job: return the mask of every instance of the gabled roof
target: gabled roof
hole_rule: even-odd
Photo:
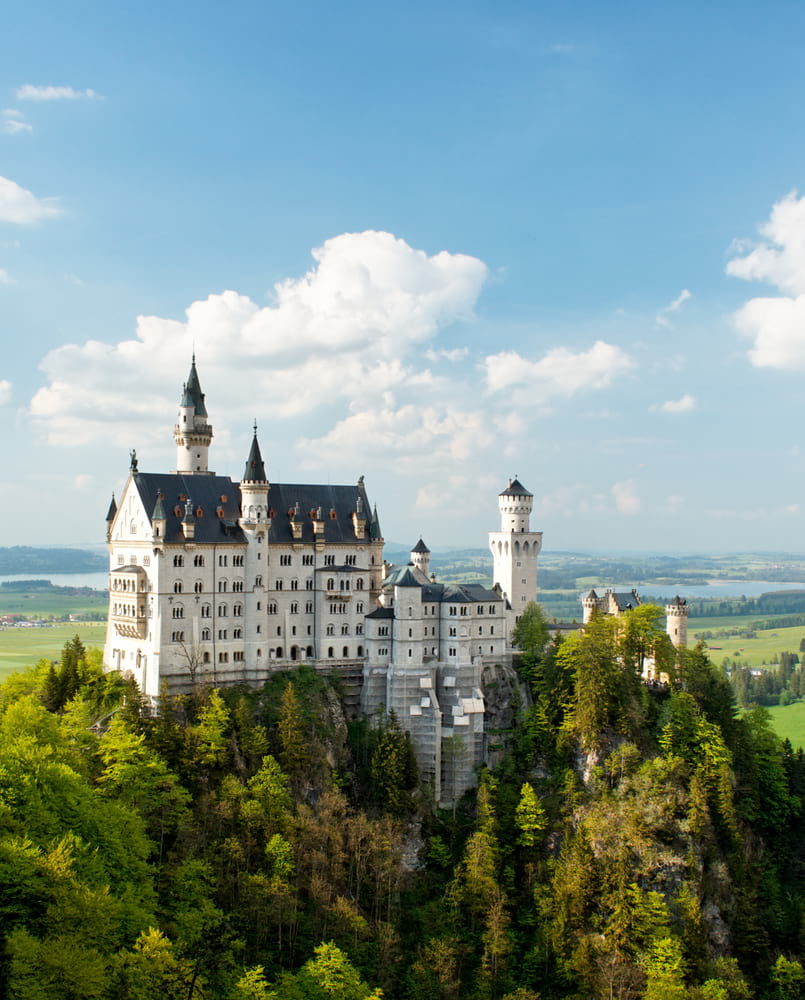
[[[619,611],[629,610],[642,604],[639,597],[633,590],[629,592],[613,592],[611,596],[615,603]]]
[[[314,538],[312,513],[321,508],[323,517],[323,539],[328,544],[355,544],[357,538],[352,517],[357,508],[357,498],[362,498],[364,510],[370,506],[363,485],[329,485],[272,483],[269,492],[269,506],[273,512],[269,534],[269,542],[275,544],[292,543],[313,544]],[[291,517],[298,501],[300,510],[301,537],[295,540],[291,527]]]
[[[420,538],[416,544],[411,551],[412,553],[423,554],[430,554],[430,551],[422,539]]]
[[[393,569],[386,577],[383,582],[383,588],[389,588],[393,586],[406,587],[422,587],[424,583],[416,577],[413,567],[409,565],[405,565]]]
[[[598,596],[595,590],[591,589],[588,593],[582,595],[582,600],[598,600]]]
[[[423,587],[422,602],[443,603],[457,603],[502,602],[501,594],[478,584],[452,584],[448,585],[436,583],[431,583]]]
[[[242,481],[263,483],[267,482],[264,463],[261,454],[257,436],[257,431],[255,425],[254,434],[249,453],[247,458]]]
[[[516,496],[533,497],[533,494],[528,491],[519,481],[516,477],[512,480],[510,480],[507,488],[498,495],[501,496]]]
[[[245,544],[246,538],[237,524],[240,513],[240,495],[238,487],[229,477],[199,475],[136,473],[132,478],[146,511],[152,511],[151,520],[161,512],[165,520],[164,542],[181,544],[185,540],[182,524],[187,500],[191,500],[195,518],[194,543]]]

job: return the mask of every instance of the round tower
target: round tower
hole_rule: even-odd
[[[422,572],[425,576],[429,576],[430,551],[421,538],[410,552],[410,560],[416,569]]]
[[[499,494],[500,531],[489,532],[489,544],[493,557],[494,584],[499,586],[511,608],[510,624],[513,628],[528,603],[537,599],[537,558],[542,546],[542,533],[530,530],[530,517],[533,507],[533,496],[516,478],[509,480],[507,488]]]
[[[184,385],[178,412],[178,421],[174,428],[174,437],[177,448],[177,463],[176,472],[185,475],[211,475],[208,465],[208,453],[213,434],[205,406],[205,397],[201,389],[195,362],[195,354],[193,354],[190,372],[187,381]]]
[[[675,648],[687,648],[687,637],[689,608],[686,600],[677,595],[666,607],[666,631]]]
[[[592,588],[588,593],[583,595],[581,600],[583,611],[583,625],[588,623],[599,606],[598,601],[598,596]]]
[[[270,488],[257,437],[257,426],[255,421],[253,437],[240,484],[241,514],[239,522],[247,541],[244,570],[244,577],[247,584],[245,595],[246,612],[244,616],[244,653],[246,670],[259,670],[267,665],[268,657],[268,648],[266,644],[266,633],[262,629],[265,612],[265,596],[263,584],[257,585],[252,583],[263,576],[268,562],[268,535],[271,523],[269,515],[268,497]]]

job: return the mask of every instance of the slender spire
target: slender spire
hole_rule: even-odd
[[[378,540],[382,539],[382,535],[379,520],[376,503],[373,510],[370,528],[370,538],[373,540]]]
[[[117,506],[115,498],[114,493],[112,493],[111,501],[108,510],[106,521],[110,524],[114,519],[117,512]]]
[[[201,390],[200,383],[196,366],[195,352],[193,352],[190,372],[187,381],[184,385],[182,399],[182,406],[194,406],[196,415],[207,418],[207,413],[205,405],[205,395]]]
[[[166,516],[163,501],[163,495],[161,491],[157,493],[157,497],[152,516],[152,522],[157,520],[166,521]]]
[[[267,482],[264,463],[262,458],[257,436],[257,424],[255,419],[254,428],[254,433],[249,454],[246,463],[243,476],[243,481],[250,482]]]

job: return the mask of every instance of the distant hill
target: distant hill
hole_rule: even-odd
[[[103,572],[107,567],[107,559],[101,554],[80,549],[64,548],[44,548],[24,546],[0,547],[0,575],[55,573],[63,574]]]

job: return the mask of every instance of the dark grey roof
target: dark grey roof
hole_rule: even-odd
[[[106,521],[109,522],[113,521],[116,515],[117,511],[117,506],[113,492],[110,503],[106,517]]]
[[[193,353],[191,367],[188,379],[183,388],[182,405],[185,406],[193,405],[198,416],[207,417],[207,412],[205,406],[205,396],[201,389],[195,362],[195,356]]]
[[[327,544],[354,544],[357,540],[352,518],[358,496],[362,498],[364,509],[368,509],[368,500],[363,486],[348,485],[283,484],[273,483],[269,491],[269,507],[273,512],[268,541],[277,544],[297,542],[312,544],[314,540],[312,513],[321,507],[324,527],[323,537]],[[294,539],[291,527],[291,520],[297,501],[300,507],[302,530],[300,539]]]
[[[366,618],[377,619],[390,619],[394,617],[394,608],[379,607],[374,610],[365,616]]]
[[[383,588],[389,588],[393,586],[408,587],[417,587],[421,588],[423,585],[421,581],[417,579],[410,565],[395,567],[386,577],[383,582]]]
[[[151,521],[152,523],[157,520],[166,520],[166,515],[163,503],[163,496],[161,492],[157,490],[156,499],[151,517]]]
[[[432,583],[422,588],[422,602],[443,603],[467,603],[490,602],[502,602],[501,594],[477,584],[469,584],[449,585]]]
[[[422,539],[420,538],[416,544],[411,551],[413,553],[430,554],[430,551]]]
[[[582,600],[589,599],[598,600],[598,596],[593,588],[587,593],[582,595]]]
[[[669,602],[669,606],[682,607],[687,606],[687,601],[678,595],[677,595]]]
[[[262,483],[267,481],[266,476],[264,463],[261,454],[255,425],[254,436],[251,445],[249,454],[247,458],[243,476],[243,481],[256,482]]]
[[[369,532],[370,538],[373,540],[382,540],[382,534],[376,505],[374,506]]]
[[[640,600],[637,594],[633,591],[629,592],[613,592],[611,596],[615,602],[619,611],[629,610],[640,605]]]
[[[519,481],[517,478],[512,479],[507,488],[498,495],[501,496],[518,496],[533,497],[533,494],[528,491]]]
[[[159,493],[165,498],[162,504],[166,521],[164,540],[168,544],[185,542],[181,525],[185,512],[186,499],[191,498],[196,517],[194,542],[205,544],[244,544],[246,540],[242,530],[236,525],[240,514],[240,495],[238,486],[228,477],[199,475],[136,473],[133,478],[146,511],[156,511]]]

